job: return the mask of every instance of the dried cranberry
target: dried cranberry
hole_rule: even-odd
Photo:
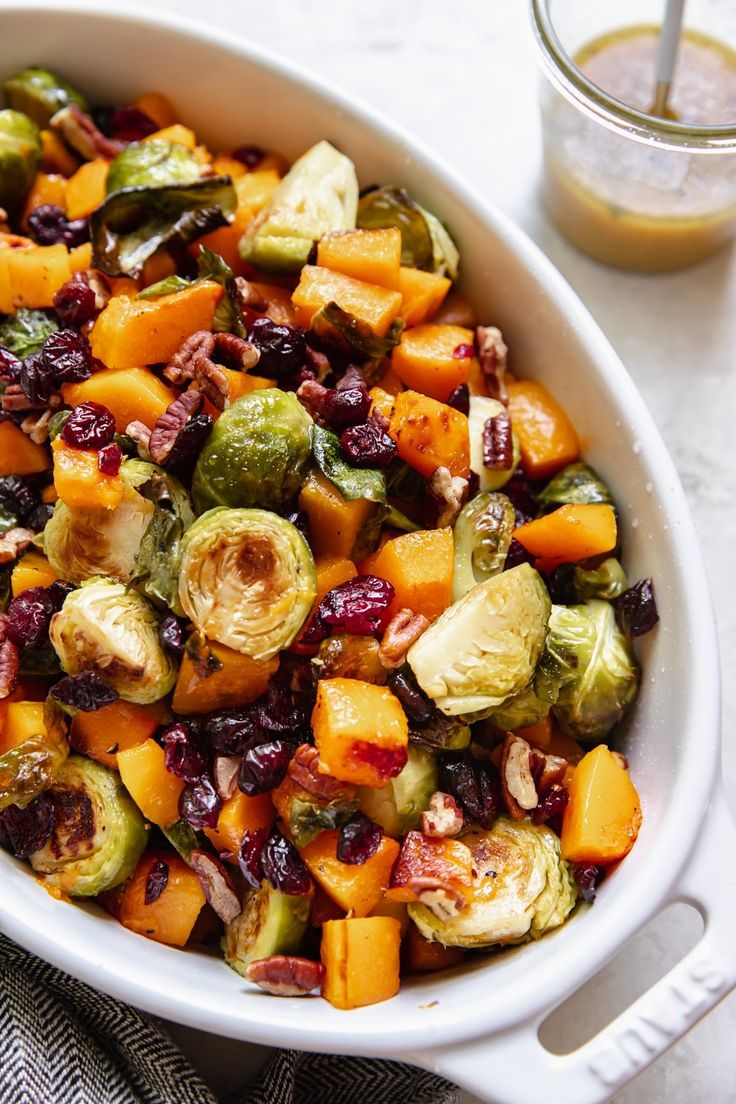
[[[245,831],[238,854],[238,865],[247,883],[254,888],[259,888],[264,877],[261,861],[261,855],[268,836],[268,829],[260,828],[251,832]]]
[[[467,416],[470,408],[470,393],[467,383],[462,383],[451,392],[445,403]]]
[[[97,460],[99,472],[111,476],[116,476],[120,469],[123,458],[123,453],[118,443],[112,442],[99,450]]]
[[[374,855],[380,846],[383,835],[383,829],[363,813],[358,812],[342,826],[339,833],[336,854],[340,862],[351,865],[361,865]]]
[[[232,756],[242,755],[259,732],[257,714],[255,709],[233,708],[221,710],[210,715],[205,724],[205,734],[214,752],[219,755]]]
[[[53,372],[44,360],[42,351],[31,354],[24,359],[20,372],[18,381],[25,395],[34,406],[44,406],[50,399],[53,388]]]
[[[621,630],[628,636],[632,638],[645,634],[652,630],[659,620],[652,579],[648,578],[639,581],[614,600],[616,619]]]
[[[300,742],[302,731],[309,726],[311,706],[302,696],[295,693],[289,686],[282,682],[272,682],[267,692],[255,705],[255,710],[258,726],[272,736],[280,736]]]
[[[534,487],[523,470],[517,469],[511,478],[503,487],[503,492],[511,501],[515,509],[517,527],[537,517],[539,513],[539,504]]]
[[[202,777],[196,782],[185,787],[180,796],[179,803],[179,815],[194,828],[212,828],[216,827],[221,805],[221,801],[211,780],[207,777]]]
[[[289,762],[293,754],[293,746],[285,741],[276,740],[260,744],[247,750],[242,760],[239,777],[239,788],[249,796],[265,793],[277,787],[283,780],[286,774]]]
[[[150,905],[157,901],[165,889],[168,883],[169,873],[169,865],[165,862],[161,860],[155,860],[151,866],[146,881],[144,896],[144,905]]]
[[[165,766],[167,771],[186,782],[197,783],[209,770],[209,759],[197,735],[187,722],[182,721],[168,726],[160,733],[159,738],[165,750]]]
[[[160,621],[158,631],[160,640],[163,646],[171,653],[175,656],[179,657],[183,654],[184,644],[184,627],[182,622],[173,614],[169,614]]]
[[[73,248],[82,244],[89,239],[88,220],[85,218],[72,220],[68,220],[62,208],[53,204],[45,204],[37,207],[29,214],[27,221],[29,233],[38,244],[43,245],[64,244],[69,248]]]
[[[11,804],[0,813],[0,833],[3,837],[9,850],[18,858],[25,858],[44,847],[54,831],[56,818],[54,801],[49,793],[42,793],[23,809]]]
[[[418,686],[411,670],[407,665],[391,672],[387,679],[387,684],[398,699],[409,720],[419,725],[427,723],[434,717],[436,709],[431,701]]]
[[[391,583],[384,579],[371,575],[366,575],[353,578],[333,588],[325,596],[319,606],[317,616],[324,623],[349,633],[361,635],[374,633],[385,626],[388,608],[394,599],[395,591]]]
[[[115,421],[111,412],[103,405],[93,401],[89,401],[76,406],[61,430],[60,436],[64,443],[76,449],[99,449],[112,442],[115,432]]]
[[[507,553],[504,565],[504,570],[508,570],[524,563],[534,564],[534,557],[517,539],[512,537]]]
[[[105,133],[116,140],[124,142],[137,142],[156,132],[159,128],[152,118],[135,105],[115,108],[110,115]]]
[[[309,518],[305,511],[298,510],[288,516],[287,520],[297,529],[309,544],[310,539]]]
[[[597,887],[605,874],[603,867],[592,864],[578,863],[573,865],[574,879],[579,893],[587,903],[591,903],[595,900]]]
[[[441,791],[449,793],[459,804],[466,819],[478,823],[485,828],[490,828],[497,818],[503,805],[503,797],[500,779],[497,771],[489,761],[475,759],[463,754],[445,756],[440,764],[439,777],[439,787]]]
[[[290,896],[301,896],[307,894],[311,887],[311,878],[308,870],[295,846],[276,830],[268,837],[261,854],[261,860],[264,876],[272,887]]]
[[[341,429],[364,423],[368,418],[372,402],[367,390],[363,386],[341,389],[328,389],[324,401],[324,418],[332,428]]]
[[[277,324],[263,316],[253,322],[248,337],[260,352],[258,370],[265,375],[279,379],[293,375],[304,365],[306,358],[306,345],[303,332],[294,328]]]
[[[20,476],[12,475],[0,478],[0,499],[7,503],[10,509],[24,518],[37,507],[39,500],[38,492],[32,481],[27,480]]]
[[[92,359],[89,344],[85,337],[73,330],[66,329],[53,332],[46,338],[41,355],[44,363],[51,373],[55,384],[59,386],[64,383],[81,382],[89,378],[92,371]]]
[[[574,564],[561,564],[544,577],[550,597],[553,602],[560,605],[573,604],[576,600],[576,594],[574,584]]]
[[[453,359],[470,359],[474,357],[475,353],[474,345],[469,343],[461,343],[454,348],[452,355]]]
[[[83,281],[72,278],[61,286],[55,294],[53,300],[53,306],[60,320],[64,325],[78,328],[93,318],[97,313],[97,301],[95,293],[91,287]]]
[[[41,503],[29,514],[26,520],[27,527],[35,531],[39,532],[43,530],[53,514],[54,508],[52,504]]]
[[[59,579],[46,588],[48,592],[52,597],[54,604],[54,611],[59,610],[63,604],[65,599],[75,588],[72,584],[60,580]]]
[[[9,637],[20,647],[29,649],[42,646],[47,640],[50,620],[55,610],[54,596],[48,588],[34,587],[25,590],[11,601],[7,610],[6,630]]]
[[[387,467],[397,454],[397,444],[385,431],[376,419],[370,417],[365,423],[347,428],[341,435],[340,444],[342,451],[351,463],[359,467]]]
[[[554,784],[539,802],[535,809],[531,813],[531,819],[534,824],[546,823],[563,812],[568,803],[569,795],[567,788],[559,784]]]
[[[201,413],[191,418],[178,434],[170,453],[164,465],[167,470],[181,476],[190,474],[203,447],[211,431],[213,423],[212,419],[207,413]]]
[[[238,148],[232,152],[231,156],[252,171],[262,162],[265,156],[265,151],[260,147],[253,145],[247,145]]]
[[[49,691],[51,697],[63,704],[84,712],[93,712],[109,704],[118,698],[118,693],[95,672],[90,670],[62,678]]]
[[[0,346],[0,381],[5,382],[18,382],[22,366],[22,362],[17,356],[4,346]]]

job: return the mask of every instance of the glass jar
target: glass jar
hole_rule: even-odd
[[[532,22],[544,72],[540,93],[544,150],[544,197],[551,219],[575,245],[600,260],[624,268],[651,272],[677,269],[702,260],[734,237],[736,230],[736,120],[699,125],[649,115],[614,98],[591,81],[574,61],[589,44],[627,28],[657,31],[665,0],[613,0],[605,5],[584,0],[531,0]],[[736,5],[712,0],[690,0],[686,9],[687,33],[713,46],[736,67]]]

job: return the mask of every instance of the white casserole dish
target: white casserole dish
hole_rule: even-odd
[[[736,985],[736,947],[731,935],[736,902],[736,876],[722,865],[736,840],[721,788],[718,656],[713,616],[698,547],[678,477],[637,391],[601,332],[557,271],[525,236],[456,177],[450,168],[367,109],[261,49],[187,22],[112,3],[0,2],[0,78],[30,63],[57,69],[99,101],[125,101],[153,88],[170,94],[184,119],[215,149],[251,141],[295,156],[324,136],[355,159],[362,185],[376,181],[402,184],[447,222],[461,250],[464,289],[484,319],[502,326],[518,373],[538,377],[561,399],[583,437],[585,456],[611,483],[621,512],[629,576],[655,575],[661,624],[641,647],[645,678],[625,747],[643,801],[644,823],[636,848],[601,889],[597,903],[540,943],[496,957],[479,958],[460,971],[406,983],[389,1003],[344,1013],[323,1002],[265,998],[215,958],[168,949],[131,934],[94,906],[62,905],[46,894],[23,865],[0,853],[0,929],[50,962],[102,990],[153,1013],[221,1035],[277,1046],[402,1058],[442,1073],[481,1096],[503,1104],[600,1103],[665,1049]],[[702,941],[663,979],[592,1041],[566,1057],[552,1056],[537,1041],[538,1026],[550,1012],[607,961],[653,915],[671,900],[689,900],[702,911],[707,926]]]

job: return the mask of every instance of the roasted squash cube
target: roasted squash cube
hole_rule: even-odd
[[[320,754],[320,770],[342,781],[380,788],[401,771],[407,760],[408,721],[398,700],[387,688],[354,679],[320,679],[312,720],[315,742]]]
[[[399,843],[384,835],[377,851],[363,863],[358,865],[342,863],[337,857],[338,831],[326,830],[301,850],[301,855],[315,880],[337,905],[359,917],[366,916],[381,900],[390,882],[392,868],[399,854]]]
[[[642,819],[640,798],[629,775],[605,745],[600,745],[585,755],[576,767],[568,788],[569,798],[563,817],[561,840],[562,856],[570,861],[603,864],[611,863],[625,857],[636,840]]]
[[[204,892],[196,874],[178,855],[168,851],[148,851],[142,858],[128,883],[124,887],[116,909],[119,921],[128,929],[155,941],[175,946],[183,947],[189,939],[206,900]],[[154,864],[159,862],[165,864],[167,871],[166,885],[158,898],[149,904],[145,903],[146,889]]]
[[[321,958],[326,970],[322,995],[334,1006],[342,1010],[365,1006],[389,999],[399,991],[400,923],[391,917],[370,917],[326,921],[322,929]]]

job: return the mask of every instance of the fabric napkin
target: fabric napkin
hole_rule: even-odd
[[[218,1104],[214,1095],[156,1019],[95,990],[49,965],[0,935],[0,1104]],[[407,1065],[381,1060],[279,1051],[254,1079],[231,1096],[228,1104],[456,1104],[459,1090],[440,1078]]]

